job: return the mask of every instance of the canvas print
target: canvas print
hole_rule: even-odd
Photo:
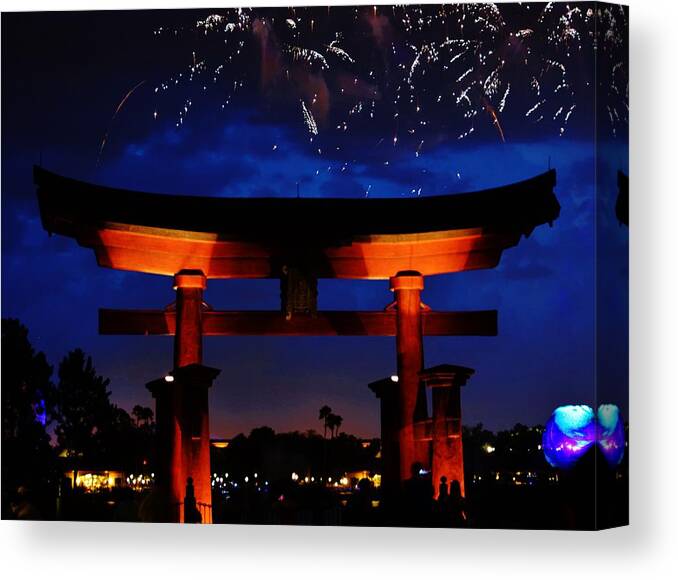
[[[182,523],[499,528],[598,529],[628,524],[628,284],[629,182],[628,8],[596,2],[549,2],[106,11],[2,13],[2,518]]]

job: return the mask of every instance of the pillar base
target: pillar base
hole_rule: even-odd
[[[211,477],[210,458],[208,389],[221,371],[197,363],[178,368],[166,376],[146,384],[156,401],[157,450],[156,455],[157,489],[165,511],[163,521],[184,522],[183,507],[188,477],[192,477],[196,504],[202,516],[202,523],[211,523]]]
[[[460,494],[465,495],[463,455],[461,403],[460,391],[475,371],[470,368],[452,365],[440,365],[422,371],[419,376],[426,387],[432,389],[433,416],[430,421],[429,434],[431,440],[432,456],[431,466],[434,497],[438,499],[441,484],[446,485],[451,490],[454,481],[458,482]]]

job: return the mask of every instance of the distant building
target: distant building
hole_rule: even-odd
[[[210,439],[210,446],[214,449],[225,449],[229,446],[230,442],[230,439]]]
[[[76,476],[73,470],[66,471],[64,474],[65,478],[69,479],[71,483],[71,489],[80,488],[87,492],[94,492],[111,490],[125,486],[127,483],[125,475],[122,471],[112,470],[99,470],[79,469]]]

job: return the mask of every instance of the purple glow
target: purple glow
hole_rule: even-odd
[[[612,468],[620,464],[624,456],[625,448],[625,434],[623,422],[618,407],[612,404],[606,404],[599,407],[597,415],[597,437],[599,448]]]
[[[45,407],[45,402],[42,398],[38,404],[34,406],[35,420],[42,425],[46,426],[47,421],[47,417]]]
[[[543,451],[546,459],[550,465],[564,469],[570,468],[589,448],[596,440],[596,424],[594,412],[591,408],[585,405],[570,405],[557,407],[546,424],[542,440]]]

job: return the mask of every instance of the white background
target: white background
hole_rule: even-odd
[[[631,527],[602,532],[439,530],[225,526],[182,527],[165,525],[1,522],[0,527],[0,570],[5,578],[117,578],[197,578],[242,577],[376,579],[388,577],[440,578],[462,576],[469,578],[662,578],[678,573],[678,485],[677,477],[678,361],[677,321],[678,207],[678,159],[676,109],[678,66],[678,2],[667,0],[627,0],[631,7],[631,414],[633,454],[631,468]],[[96,8],[173,8],[210,5],[210,1],[97,1]],[[83,2],[0,2],[2,10],[42,10],[89,9],[95,5]],[[277,4],[257,0],[256,5]],[[303,4],[327,4],[305,0]]]

